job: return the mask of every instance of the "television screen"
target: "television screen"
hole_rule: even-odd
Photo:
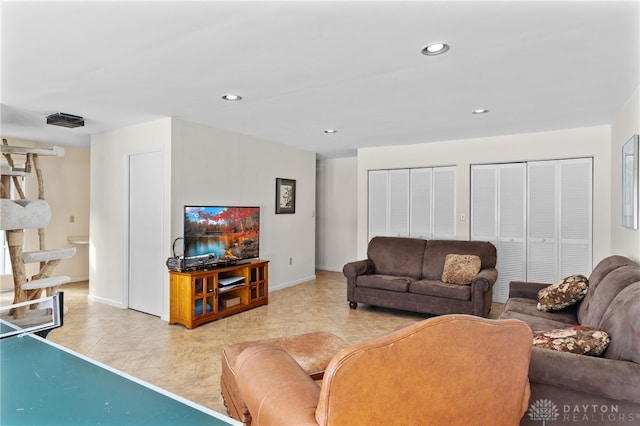
[[[219,262],[224,263],[259,257],[260,207],[212,206],[185,206],[184,215],[184,253],[185,259],[202,257],[209,259],[208,264]]]

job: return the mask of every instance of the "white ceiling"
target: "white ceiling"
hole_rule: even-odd
[[[317,152],[320,157],[354,155],[358,148],[490,136],[609,124],[639,84],[640,1],[293,1],[95,2],[1,1],[1,132],[4,137],[36,140],[64,146],[89,146],[90,134],[171,116]],[[85,117],[85,127],[73,129],[45,125],[45,117],[58,111]],[[422,47],[439,40],[452,45],[447,54],[430,58],[421,54]],[[226,102],[220,97],[227,92],[244,96],[241,102]],[[489,108],[490,114],[471,115],[476,108]],[[326,128],[338,129],[336,134],[323,134]]]

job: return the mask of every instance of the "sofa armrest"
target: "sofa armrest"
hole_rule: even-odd
[[[511,281],[509,284],[509,298],[515,297],[516,298],[537,299],[538,292],[543,288],[548,286],[551,284],[545,283],[530,282],[516,281]]]
[[[492,294],[491,290],[496,282],[498,277],[498,272],[496,268],[484,268],[472,279],[471,286],[472,312],[475,315],[482,317],[486,317],[491,309],[492,301]]]
[[[319,399],[320,389],[314,381],[282,347],[270,344],[258,344],[247,348],[238,355],[234,368],[238,389],[248,408],[255,423],[263,425],[269,424],[278,425],[310,425],[317,426],[315,414]]]
[[[605,398],[628,401],[633,403],[640,404],[640,364],[624,361],[595,357],[533,347],[529,371],[529,378],[532,383],[540,383],[590,394]]]
[[[498,277],[498,271],[494,268],[487,268],[480,270],[478,274],[473,278],[471,284],[473,293],[477,292],[476,287],[481,286],[481,291],[485,292],[492,288],[496,281]]]
[[[354,278],[360,275],[364,275],[373,273],[374,269],[373,263],[370,259],[366,259],[348,263],[344,265],[343,270],[343,274],[348,278]]]

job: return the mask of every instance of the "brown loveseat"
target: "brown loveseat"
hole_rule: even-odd
[[[640,266],[624,256],[611,256],[599,262],[589,277],[588,290],[584,299],[576,304],[557,311],[547,312],[537,310],[537,292],[550,284],[526,282],[511,282],[509,299],[500,318],[519,319],[529,324],[533,331],[545,331],[578,325],[594,327],[609,334],[610,342],[605,352],[599,357],[590,356],[533,347],[529,376],[532,394],[531,403],[536,404],[522,420],[521,425],[541,425],[540,420],[553,420],[553,426],[583,424],[616,425],[640,424]]]
[[[495,246],[489,242],[448,240],[428,240],[398,237],[374,237],[368,244],[367,259],[349,263],[344,266],[343,272],[347,279],[347,299],[351,307],[355,309],[358,303],[422,313],[442,315],[443,314],[460,313],[486,317],[491,309],[492,297],[492,290],[498,275],[495,267],[497,258]],[[447,254],[474,255],[479,256],[481,263],[479,273],[471,279],[468,285],[453,284],[442,281]]]
[[[247,405],[253,419],[252,426],[271,425],[368,425],[516,425],[527,409],[529,400],[528,367],[532,342],[532,333],[524,322],[512,320],[490,320],[469,315],[447,315],[424,320],[370,341],[345,348],[333,356],[319,386],[285,349],[274,344],[261,344],[250,346],[238,355],[235,364],[235,374],[238,388]]]

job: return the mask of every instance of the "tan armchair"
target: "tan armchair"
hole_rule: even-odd
[[[262,344],[248,347],[236,359],[235,368],[238,387],[253,418],[252,426],[275,425],[449,425],[517,425],[528,407],[530,391],[527,376],[532,344],[532,332],[526,324],[518,320],[490,320],[468,315],[446,315],[421,321],[376,339],[341,350],[329,363],[320,387],[283,348],[274,345]]]

